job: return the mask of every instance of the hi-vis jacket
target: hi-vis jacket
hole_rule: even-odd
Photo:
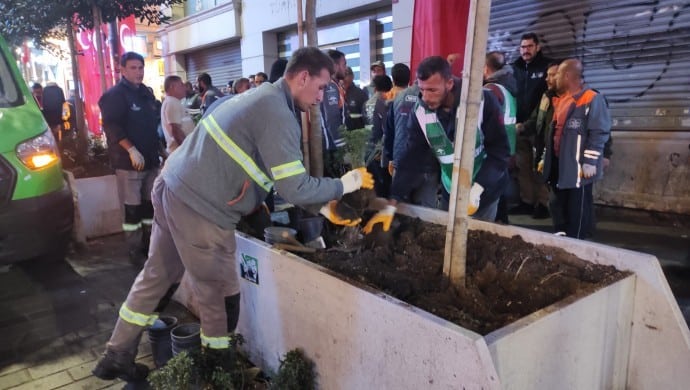
[[[566,189],[577,188],[589,184],[602,177],[602,165],[604,146],[610,135],[611,123],[610,115],[603,97],[591,89],[585,87],[580,93],[567,100],[561,99],[559,104],[570,104],[568,110],[561,137],[557,177],[551,173],[554,142],[553,137],[556,117],[551,124],[546,142],[546,147],[543,176],[552,179],[559,189]],[[597,167],[596,175],[590,178],[581,177],[582,164],[589,164]]]
[[[302,163],[303,157],[300,148],[301,131],[296,118],[298,111],[283,78],[272,84],[266,83],[222,103],[202,118],[197,127],[177,150],[170,155],[161,174],[168,187],[178,198],[197,212],[225,229],[232,229],[242,216],[251,212],[263,201],[272,187],[288,202],[299,205],[317,205],[341,197],[343,193],[342,182],[337,179],[309,177]]]

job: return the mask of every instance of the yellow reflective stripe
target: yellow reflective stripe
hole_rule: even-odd
[[[142,225],[149,225],[149,226],[153,224],[153,219],[142,219]]]
[[[302,164],[302,162],[298,160],[292,162],[284,164],[271,168],[271,170],[274,180],[278,180],[286,178],[292,176],[304,173],[307,171]]]
[[[255,182],[267,192],[272,188],[273,183],[268,177],[256,164],[251,157],[246,154],[220,127],[211,114],[202,120],[205,129],[214,140],[236,163],[240,165],[243,169],[252,179]]]
[[[202,345],[212,349],[225,349],[229,348],[230,344],[230,337],[228,336],[215,337],[211,337],[204,335],[203,330],[201,330],[200,335]]]
[[[126,307],[126,303],[125,305],[124,302],[120,309],[119,314],[120,318],[125,321],[132,324],[144,327],[153,325],[157,318],[158,320],[158,315],[154,313],[155,314],[148,315],[140,313],[135,312]]]
[[[123,231],[128,232],[135,231],[141,228],[142,226],[142,224],[141,223],[133,224],[123,223],[122,226]]]

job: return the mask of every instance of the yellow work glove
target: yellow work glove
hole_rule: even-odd
[[[390,227],[397,209],[395,206],[389,205],[382,210],[378,212],[370,219],[362,230],[364,234],[368,234],[372,232],[374,225],[378,223],[382,223],[383,231],[386,232],[390,230]]]
[[[364,168],[358,168],[350,171],[344,174],[340,179],[343,185],[343,194],[347,194],[353,192],[362,188],[369,189],[373,189],[374,185],[374,180],[372,175]]]
[[[543,173],[544,167],[544,161],[543,159],[539,161],[537,167],[537,172],[541,174]]]
[[[390,176],[393,176],[395,172],[395,168],[394,165],[392,161],[389,161],[388,164],[388,172]]]
[[[333,200],[322,206],[319,212],[328,220],[335,225],[351,227],[356,226],[361,222],[361,217],[354,220],[347,219],[343,219],[337,215],[336,211],[337,201]]]
[[[480,184],[475,182],[472,186],[469,194],[468,207],[468,216],[472,216],[478,210],[480,203],[481,195],[485,189]]]

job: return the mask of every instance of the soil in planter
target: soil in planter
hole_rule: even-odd
[[[562,249],[527,243],[519,236],[507,238],[483,231],[471,231],[469,235],[466,287],[462,289],[452,287],[442,273],[446,227],[403,216],[397,216],[391,233],[375,232],[363,239],[358,247],[337,248],[301,256],[332,270],[346,277],[371,286],[404,301],[443,318],[484,335],[572,295],[585,295],[625,277],[629,274],[618,270],[611,266],[597,265],[578,258]],[[341,235],[352,236],[354,232],[331,231],[326,240],[335,244]]]

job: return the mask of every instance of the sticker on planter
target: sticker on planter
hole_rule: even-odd
[[[240,265],[241,277],[255,284],[259,284],[258,263],[258,259],[248,255],[242,253],[241,258]]]

